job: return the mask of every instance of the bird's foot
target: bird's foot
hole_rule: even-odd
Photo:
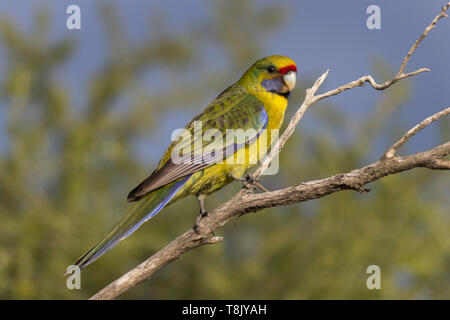
[[[195,224],[193,228],[194,232],[198,234],[200,234],[199,228],[199,224],[201,220],[208,216],[208,212],[206,211],[202,211],[204,212],[200,212],[196,219]],[[211,233],[212,236],[215,236],[215,234],[213,230]]]
[[[199,193],[196,196],[196,197],[199,203],[200,211],[199,215],[197,216],[195,224],[193,228],[194,232],[198,234],[200,234],[198,226],[199,226],[200,221],[204,218],[208,216],[208,213],[205,207],[205,197],[207,197],[203,194]]]
[[[264,192],[268,192],[269,190],[262,185],[259,181],[259,180],[254,178],[251,174],[247,174],[244,178],[239,178],[238,180],[242,182],[244,188],[245,188],[251,191],[259,190]]]
[[[200,234],[198,226],[199,226],[200,221],[204,218],[208,216],[208,212],[206,211],[201,210],[196,219],[195,224],[193,228],[194,232],[198,234]]]

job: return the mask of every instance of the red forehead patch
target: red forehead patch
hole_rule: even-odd
[[[282,75],[286,74],[287,72],[292,71],[297,72],[297,69],[295,65],[289,65],[285,67],[279,69],[279,73]]]

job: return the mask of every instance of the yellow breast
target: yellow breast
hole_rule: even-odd
[[[288,103],[286,98],[277,94],[261,90],[250,92],[255,95],[263,104],[268,116],[268,121],[267,128],[268,130],[275,129],[280,129],[283,122],[284,116]]]

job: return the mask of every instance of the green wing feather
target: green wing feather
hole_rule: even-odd
[[[230,129],[242,129],[245,131],[252,128],[255,133],[251,136],[246,137],[249,141],[258,137],[260,130],[264,129],[267,123],[267,116],[263,104],[253,95],[247,92],[245,88],[237,85],[233,85],[220,94],[215,100],[211,102],[205,110],[197,116],[185,127],[185,131],[183,137],[191,136],[191,139],[178,139],[174,140],[166,151],[158,165],[157,169],[147,178],[129,193],[128,197],[128,201],[136,201],[146,194],[158,188],[190,174],[194,173],[222,160],[226,155],[230,155],[243,145],[237,145],[234,138],[226,135],[226,131]],[[190,153],[187,157],[189,161],[178,163],[173,162],[171,157],[173,149],[183,150],[185,143],[190,144]],[[205,132],[212,129],[217,130],[226,140],[218,140],[214,139],[208,140],[203,139]],[[222,148],[222,153],[205,160],[205,150],[217,150]],[[201,121],[201,131],[196,132],[195,121]]]

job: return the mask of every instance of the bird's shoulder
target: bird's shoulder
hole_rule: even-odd
[[[238,108],[251,108],[255,103],[258,104],[258,99],[246,89],[246,87],[237,84],[233,84],[227,88],[216,97],[205,109],[205,110],[193,118],[189,124],[188,122],[187,129],[191,126],[194,121],[198,121],[214,119],[227,114],[231,110]]]
[[[260,131],[266,127],[268,118],[263,105],[256,97],[241,86],[233,85],[223,92],[207,106],[204,112],[193,118],[179,135],[172,142],[166,150],[154,172],[129,193],[128,201],[136,201],[149,192],[178,179],[196,172],[210,166],[227,154],[245,146],[246,143],[237,144],[233,136],[228,139],[227,129],[243,129],[246,133],[248,129],[255,129],[249,133],[248,141],[258,137]],[[215,139],[203,139],[209,129],[215,129],[220,131],[227,140]],[[180,149],[187,158],[194,161],[182,162],[172,161],[173,150],[178,157]],[[214,152],[210,157],[203,158],[204,146],[210,150],[223,150],[219,153]],[[184,154],[185,150],[189,154]]]
[[[193,118],[184,128],[189,134],[194,135],[195,126],[195,122],[200,122],[202,134],[205,130],[216,129],[220,131],[224,134],[227,129],[236,129],[240,128],[244,129],[253,128],[258,129],[265,120],[264,116],[266,116],[263,103],[257,97],[251,93],[243,86],[235,84],[229,87],[219,94],[205,109],[205,110]],[[172,151],[181,138],[173,140],[166,150],[157,166],[157,170],[163,167],[170,158]]]

